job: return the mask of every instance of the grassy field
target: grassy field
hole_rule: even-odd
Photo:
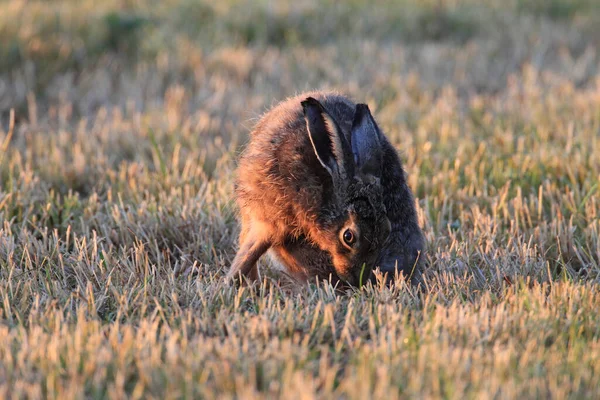
[[[348,398],[598,398],[600,394],[600,3],[596,0],[378,0],[367,5],[359,1],[227,1],[216,4],[187,0],[25,1],[0,1],[0,398]],[[421,292],[400,282],[392,288],[370,286],[340,294],[325,282],[301,287],[272,272],[259,286],[236,289],[223,280],[235,253],[238,225],[232,197],[234,164],[257,117],[278,101],[307,89],[340,89],[358,101],[367,102],[404,161],[427,241],[426,284]]]

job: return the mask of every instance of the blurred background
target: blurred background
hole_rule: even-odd
[[[5,0],[0,3],[0,111],[4,117],[8,108],[15,108],[19,118],[27,118],[27,102],[35,99],[44,110],[51,104],[70,102],[76,115],[92,115],[102,107],[130,105],[138,109],[159,108],[168,89],[180,85],[184,90],[182,101],[188,106],[225,113],[234,122],[270,103],[309,88],[338,88],[363,99],[375,98],[381,107],[412,86],[421,85],[437,91],[451,84],[459,97],[480,93],[495,93],[506,88],[508,78],[529,68],[582,87],[593,83],[598,71],[600,31],[600,3],[596,0],[471,0],[279,1],[105,0],[71,0],[41,1]]]

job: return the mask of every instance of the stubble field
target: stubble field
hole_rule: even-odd
[[[375,1],[369,5],[356,1],[228,1],[216,3],[185,0],[30,1],[8,0],[0,3],[0,397],[17,398],[368,398],[594,398],[600,395],[600,4],[595,0]],[[323,281],[300,286],[271,271],[256,287],[235,288],[223,280],[235,253],[238,225],[232,195],[235,163],[257,118],[278,101],[308,89],[337,89],[370,106],[380,125],[402,156],[427,241],[425,284],[421,292],[400,282],[392,288],[369,286],[339,294]]]

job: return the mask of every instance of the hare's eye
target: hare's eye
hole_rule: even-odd
[[[355,236],[351,229],[346,229],[343,234],[343,240],[346,245],[350,247],[352,247],[355,242]]]

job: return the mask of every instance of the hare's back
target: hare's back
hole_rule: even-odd
[[[313,92],[307,92],[283,101],[268,111],[259,121],[252,133],[253,138],[259,136],[269,136],[280,133],[291,134],[302,134],[306,136],[306,127],[301,104],[307,97],[312,97],[318,100],[334,118],[346,133],[350,130],[354,114],[355,104],[345,96],[335,92],[326,92],[317,91]]]
[[[345,97],[333,92],[308,92],[286,100],[280,103],[263,116],[252,132],[247,154],[253,158],[262,160],[269,168],[266,172],[271,176],[281,176],[288,182],[308,186],[312,184],[323,185],[325,180],[331,179],[316,157],[314,150],[309,138],[301,104],[307,97],[313,97],[320,101],[338,123],[344,132],[350,132],[355,105]],[[314,178],[318,178],[315,182]]]
[[[336,93],[320,92],[309,92],[284,101],[276,106],[264,115],[251,133],[250,140],[239,162],[236,183],[236,192],[241,206],[253,209],[267,218],[294,219],[293,215],[300,213],[316,214],[321,206],[331,195],[332,190],[331,177],[318,161],[309,138],[302,110],[301,102],[308,97],[314,97],[323,104],[345,132],[349,132],[353,118],[354,105],[350,100]]]

